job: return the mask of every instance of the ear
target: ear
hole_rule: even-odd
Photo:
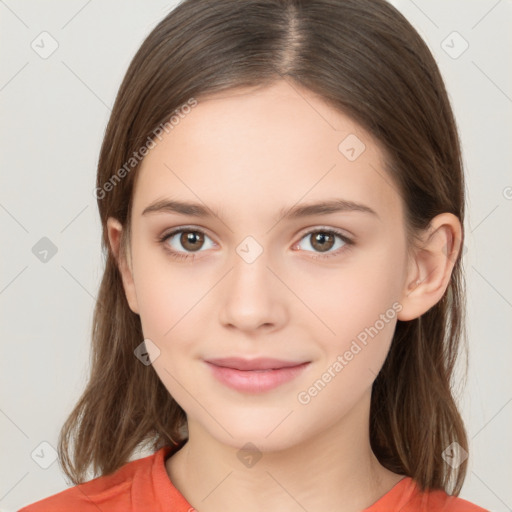
[[[459,219],[451,213],[444,213],[435,217],[422,235],[420,247],[413,249],[401,299],[402,309],[397,316],[398,320],[407,321],[417,318],[426,312],[441,300],[449,284],[453,268],[461,248],[462,229]]]
[[[133,272],[129,253],[127,256],[128,260],[125,257],[124,251],[121,250],[121,237],[123,228],[120,222],[116,219],[110,216],[107,220],[107,229],[110,245],[120,272],[122,277],[123,285],[129,307],[134,313],[139,314],[139,312],[133,277]]]

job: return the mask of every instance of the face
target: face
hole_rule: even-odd
[[[198,105],[146,155],[139,170],[133,199],[130,274],[123,280],[131,308],[140,315],[144,336],[152,342],[153,366],[162,382],[186,413],[190,425],[228,445],[239,448],[250,441],[261,449],[285,449],[339,425],[368,393],[384,361],[392,339],[406,277],[407,253],[403,203],[384,168],[383,157],[376,141],[350,119],[305,90],[280,82],[266,89],[242,89],[198,99]],[[197,208],[177,208],[178,203],[195,203]]]

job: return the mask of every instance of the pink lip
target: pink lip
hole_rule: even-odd
[[[222,359],[213,359],[205,361],[212,370],[214,377],[222,383],[236,390],[246,392],[264,392],[275,388],[293,379],[301,373],[309,364],[309,362],[296,362],[286,361],[268,358],[261,358],[250,360],[239,358],[226,358]]]

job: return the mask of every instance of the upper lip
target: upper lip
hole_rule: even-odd
[[[229,358],[218,358],[205,360],[209,363],[218,366],[247,371],[252,370],[256,370],[277,369],[297,366],[309,362],[307,361],[289,361],[272,358],[261,358],[249,359],[234,357]]]

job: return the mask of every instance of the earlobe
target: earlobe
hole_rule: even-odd
[[[462,232],[462,228],[459,220],[454,214],[444,213],[435,217],[431,222],[422,237],[422,245],[414,250],[413,260],[407,274],[402,295],[402,309],[397,316],[398,320],[407,321],[417,318],[430,309],[441,300],[449,284],[453,268],[460,251]]]
[[[110,216],[107,220],[107,231],[111,249],[122,277],[124,291],[130,308],[134,313],[139,314],[139,312],[132,271],[131,262],[126,260],[124,253],[121,249],[121,237],[123,228],[120,222],[116,219]]]

